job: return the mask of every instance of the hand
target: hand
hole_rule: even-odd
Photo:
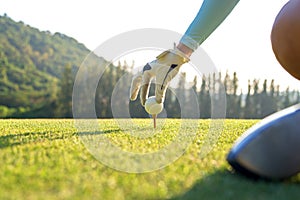
[[[164,101],[166,90],[170,82],[178,73],[180,68],[184,63],[189,62],[189,58],[182,52],[175,48],[174,50],[169,50],[165,51],[158,56],[157,56],[156,60],[146,64],[143,69],[143,71],[138,73],[133,79],[131,84],[130,95],[130,100],[136,100],[138,93],[141,87],[140,96],[141,103],[144,107],[145,102],[148,97],[149,90],[151,81],[154,77],[156,78],[155,83],[155,95],[157,103],[161,103]]]

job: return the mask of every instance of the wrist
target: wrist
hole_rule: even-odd
[[[182,43],[179,43],[176,48],[185,55],[185,57],[189,58],[192,54],[193,52],[193,50]]]
[[[179,49],[176,47],[173,49],[169,51],[174,54],[179,58],[180,58],[181,62],[182,62],[181,64],[189,62],[190,60],[189,56],[187,55]]]

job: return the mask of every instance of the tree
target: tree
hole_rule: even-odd
[[[209,92],[209,87],[210,87],[207,83],[207,79],[205,75],[203,75],[202,78],[202,82],[200,87],[199,98],[200,116],[202,118],[209,118],[211,115],[211,104]]]
[[[62,77],[60,83],[60,88],[58,98],[58,104],[56,114],[59,117],[65,117],[67,118],[72,117],[72,92],[74,81],[74,77],[72,73],[72,68],[70,64],[67,64],[64,69]]]
[[[238,80],[236,72],[234,72],[233,77],[233,79],[230,79],[230,77],[226,72],[226,76],[225,80],[224,85],[228,85],[226,87],[228,91],[226,91],[227,101],[227,117],[232,118],[238,118],[238,116],[240,112],[240,103],[241,105],[240,99],[237,95],[238,84]]]
[[[261,93],[259,94],[260,96],[260,104],[261,112],[260,110],[261,116],[258,117],[265,117],[269,115],[274,112],[273,108],[271,103],[273,98],[275,98],[270,94],[269,96],[267,89],[267,81],[265,78],[263,85],[263,89]]]
[[[284,95],[284,100],[283,104],[284,108],[289,107],[291,105],[289,93],[291,93],[289,91],[289,87],[287,87],[287,88]]]
[[[278,98],[276,94],[275,80],[273,79],[272,79],[270,84],[269,95],[269,102],[268,102],[270,110],[269,114],[276,112],[278,110],[277,107],[277,98]]]

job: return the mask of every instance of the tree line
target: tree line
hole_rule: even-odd
[[[240,92],[237,72],[231,75],[227,72],[224,76],[220,73],[216,74],[204,75],[201,77],[195,76],[192,82],[188,82],[186,73],[182,73],[178,75],[179,77],[176,86],[171,87],[167,90],[164,105],[166,117],[171,118],[182,118],[181,111],[190,112],[194,111],[197,105],[200,112],[200,116],[194,116],[194,118],[211,118],[211,102],[220,95],[225,95],[226,99],[226,118],[256,119],[260,119],[282,109],[300,102],[300,91],[291,91],[287,87],[285,91],[279,91],[279,85],[275,85],[275,81],[264,80],[261,87],[260,80],[255,79],[248,82],[248,90],[246,94]],[[129,90],[131,82],[133,65],[129,65],[125,62],[124,64],[119,63],[117,67],[111,64],[106,68],[97,86],[95,97],[95,107],[97,118],[115,118],[112,107],[120,112],[117,117],[121,117],[144,118],[149,116],[141,105],[139,98],[135,101],[129,101]],[[72,118],[72,93],[75,77],[75,73],[72,69],[71,65],[65,65],[62,76],[59,80],[57,85],[53,85],[51,92],[44,94],[44,103],[37,107],[26,108],[20,109],[0,107],[1,117],[14,117],[29,118],[36,117],[59,118]],[[154,95],[154,90],[155,86],[153,82],[148,96]],[[129,114],[122,110],[128,108]],[[86,77],[87,81],[91,77]],[[117,91],[119,94],[113,94]],[[195,104],[195,97],[197,102]],[[6,110],[6,116],[4,115]]]

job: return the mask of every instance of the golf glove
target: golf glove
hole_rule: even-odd
[[[140,89],[140,96],[141,104],[144,106],[148,96],[151,80],[155,77],[155,95],[157,103],[161,103],[164,101],[166,90],[170,82],[178,73],[180,68],[184,63],[189,62],[189,58],[182,52],[176,48],[169,50],[165,51],[156,57],[156,60],[148,63],[144,66],[143,70],[136,75],[134,77],[131,84],[130,95],[130,100],[136,100],[139,91]]]

